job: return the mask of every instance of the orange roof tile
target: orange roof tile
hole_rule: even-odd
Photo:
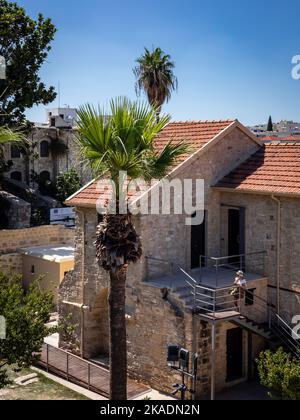
[[[238,192],[254,192],[263,193],[300,195],[300,146],[299,142],[289,143],[280,142],[275,144],[266,144],[247,160],[217,183],[216,187],[221,188],[231,189]]]
[[[174,122],[167,125],[164,130],[160,133],[155,141],[155,147],[159,152],[167,145],[170,140],[175,143],[183,140],[191,146],[191,152],[183,155],[178,159],[176,166],[183,162],[194,153],[199,150],[224,130],[233,124],[234,120],[228,120],[224,121],[200,121]],[[98,185],[99,180],[95,180],[66,200],[66,204],[73,206],[79,205],[88,206],[96,205],[99,199],[102,203],[109,198],[109,188],[102,187],[100,189]],[[142,192],[136,192],[137,196]]]

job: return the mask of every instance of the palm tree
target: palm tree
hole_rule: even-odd
[[[170,100],[172,91],[177,90],[178,86],[178,81],[173,72],[175,66],[171,59],[170,55],[166,54],[159,48],[154,49],[151,53],[146,47],[144,53],[137,61],[136,59],[137,65],[133,70],[137,80],[136,83],[136,91],[138,95],[142,91],[144,91],[148,98],[150,105],[157,109],[157,119],[159,116],[162,105]]]
[[[23,138],[22,134],[20,132],[14,131],[6,127],[1,127],[0,125],[0,174],[10,168],[9,167],[9,166],[5,160],[4,150],[4,146],[9,143],[15,143],[20,142]]]
[[[126,276],[128,265],[137,262],[142,256],[141,240],[134,227],[130,210],[125,214],[121,214],[119,203],[121,191],[118,187],[120,179],[120,171],[127,172],[127,180],[161,178],[165,176],[171,166],[181,154],[186,152],[187,148],[182,142],[175,144],[168,143],[160,153],[154,150],[154,141],[157,135],[169,123],[169,116],[162,116],[158,123],[156,119],[157,109],[137,102],[131,102],[125,98],[119,98],[110,102],[110,117],[104,112],[89,105],[80,108],[78,114],[78,143],[82,154],[91,165],[96,175],[108,177],[115,183],[116,187],[115,197],[117,205],[116,214],[112,214],[107,210],[97,229],[96,244],[96,254],[99,265],[110,274],[109,295],[110,366],[110,399],[115,400],[127,400],[127,360],[126,337],[125,302]]]

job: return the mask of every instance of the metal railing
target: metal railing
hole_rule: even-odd
[[[265,251],[259,251],[238,255],[219,257],[213,257],[199,256],[199,268],[193,270],[185,269],[185,272],[193,274],[197,271],[198,282],[199,284],[203,283],[203,279],[208,273],[212,283],[215,287],[219,287],[219,279],[226,274],[228,278],[232,272],[232,279],[234,279],[237,270],[242,270],[246,273],[253,273],[264,276],[265,274]],[[147,279],[149,280],[164,277],[170,277],[170,284],[172,281],[171,276],[180,273],[182,267],[176,262],[157,257],[149,256],[145,256],[146,264]]]
[[[49,372],[53,373],[71,382],[107,397],[109,396],[109,372],[103,368],[61,349],[56,348],[48,344],[44,344],[42,350],[41,356],[38,364]]]
[[[257,251],[248,253],[236,255],[221,257],[215,257],[199,256],[199,282],[202,283],[204,274],[207,273],[207,270],[214,270],[215,282],[216,287],[218,287],[220,277],[226,270],[228,273],[232,272],[233,278],[237,270],[241,270],[247,273],[253,273],[265,276],[265,259],[266,251]]]
[[[232,291],[236,288],[232,285],[228,287],[220,288],[217,289],[199,285],[197,281],[188,273],[185,270],[181,269],[181,271],[189,280],[185,279],[186,284],[192,289],[191,292],[194,298],[194,310],[206,313],[206,314],[215,317],[218,313],[225,312],[233,312],[240,313],[241,305],[241,289],[236,287],[238,295],[234,295]]]
[[[268,329],[273,335],[279,339],[281,343],[291,354],[300,359],[300,335],[295,333],[294,331],[282,317],[277,314],[275,305],[273,305],[266,300],[258,296],[253,295],[252,300],[252,304],[255,305],[255,310],[257,314],[265,314],[267,309],[268,324],[267,325]],[[251,301],[251,299],[248,295],[248,300]],[[241,311],[241,312],[243,316],[243,311]]]
[[[108,370],[89,361],[81,358],[66,351],[52,346],[48,344],[43,345],[38,365],[50,372],[80,386],[88,389],[105,397],[109,397],[110,379],[110,374]],[[128,378],[128,399],[133,399],[146,393],[149,392],[149,388],[145,385],[138,382],[132,379]]]

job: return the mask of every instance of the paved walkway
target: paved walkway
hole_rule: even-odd
[[[236,386],[224,392],[217,395],[217,400],[245,400],[243,401],[250,400],[254,401],[259,400],[270,400],[267,395],[268,390],[262,386],[257,382],[247,382]]]

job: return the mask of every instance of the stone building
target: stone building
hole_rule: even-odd
[[[255,369],[254,359],[267,344],[271,336],[272,319],[278,315],[290,323],[294,314],[299,314],[299,265],[296,256],[299,251],[300,217],[299,195],[300,187],[296,163],[300,158],[300,145],[264,145],[238,121],[215,121],[211,122],[188,122],[170,123],[156,139],[156,149],[161,149],[170,141],[186,140],[191,146],[191,152],[181,158],[168,176],[169,180],[204,179],[204,205],[196,210],[204,217],[201,225],[186,224],[187,214],[138,214],[134,217],[136,227],[142,238],[144,255],[139,263],[129,268],[126,294],[127,306],[128,362],[130,374],[165,392],[170,392],[172,383],[180,380],[175,372],[166,365],[167,345],[176,344],[199,356],[195,386],[197,398],[205,398],[209,392],[213,393],[251,378]],[[59,303],[61,314],[71,313],[77,329],[75,346],[84,358],[100,358],[108,353],[108,310],[107,306],[108,276],[96,263],[94,244],[96,228],[100,219],[95,206],[107,199],[107,190],[95,180],[68,199],[68,204],[76,207],[75,256],[75,269],[67,274],[61,285]],[[244,269],[248,283],[248,291],[236,308],[230,293],[237,269]],[[137,207],[152,194],[153,187],[145,192],[137,189],[133,195],[133,200]],[[61,336],[61,346],[70,346]],[[262,327],[268,321],[268,329]],[[197,193],[194,186],[192,196]]]
[[[20,149],[15,145],[9,145],[5,146],[5,159],[13,163],[11,169],[5,174],[8,178],[25,183],[34,188],[34,177],[31,175],[36,175],[45,180],[55,180],[59,174],[67,171],[72,168],[76,169],[80,176],[83,185],[91,179],[91,174],[84,166],[80,158],[76,141],[76,129],[72,128],[62,128],[47,126],[35,126],[32,131],[28,136],[28,141],[30,145],[30,153],[28,157],[21,153]]]

